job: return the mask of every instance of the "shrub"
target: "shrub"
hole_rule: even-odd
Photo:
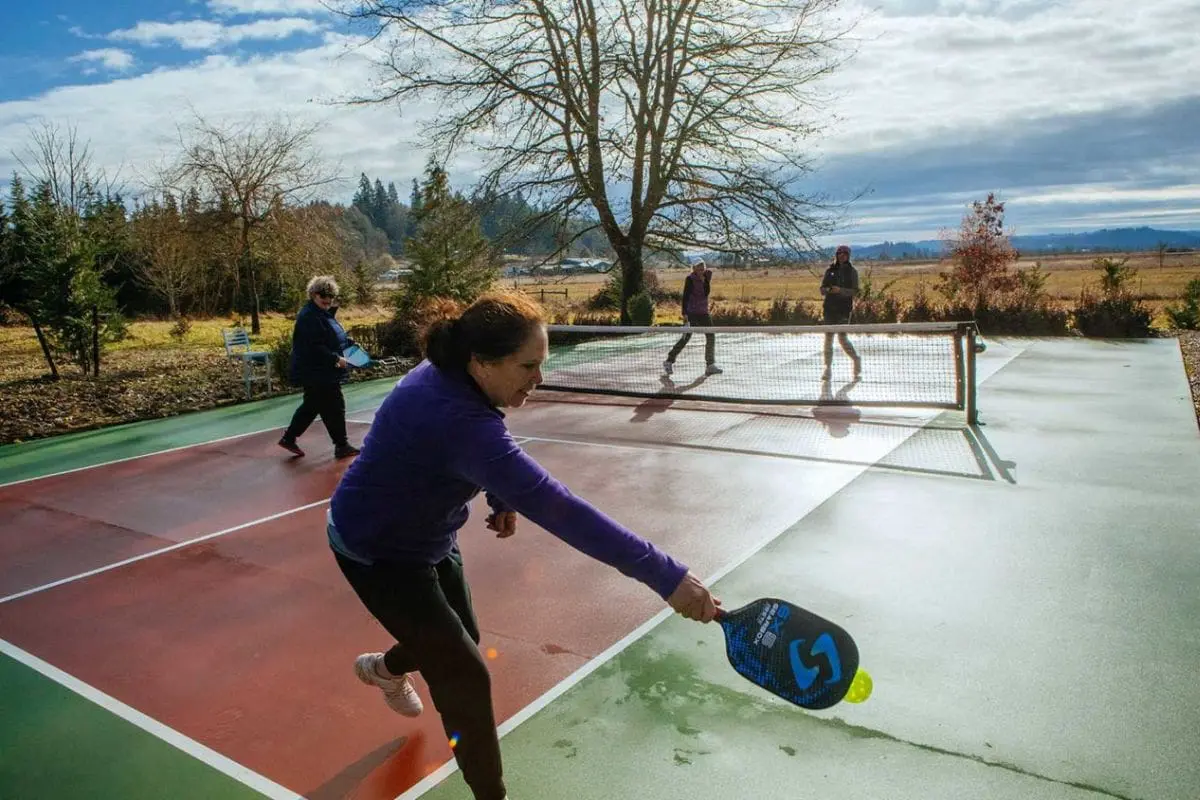
[[[998,306],[986,306],[973,308],[961,305],[947,307],[941,317],[949,321],[960,321],[973,320],[977,322],[982,333],[986,335],[999,335],[1060,336],[1069,334],[1070,314],[1048,301],[1035,306],[1024,306],[1011,302]]]
[[[903,304],[891,291],[894,280],[876,291],[869,269],[860,283],[859,293],[854,302],[852,322],[863,324],[887,322],[897,322],[900,318]]]
[[[271,347],[270,354],[272,374],[278,377],[281,384],[289,383],[290,362],[292,349],[292,336],[290,331],[279,337]]]
[[[169,335],[177,341],[182,342],[192,328],[191,323],[186,316],[180,315],[169,330]]]
[[[926,322],[938,320],[944,312],[929,296],[925,284],[921,283],[915,289],[911,303],[902,309],[901,318],[902,322]]]
[[[421,339],[427,326],[436,319],[459,314],[462,307],[458,302],[445,298],[422,298],[410,295],[398,302],[395,317],[390,321],[376,326],[376,339],[378,343],[378,356],[395,356],[413,358],[421,358]]]
[[[768,314],[759,309],[753,304],[742,302],[732,302],[725,301],[712,303],[710,307],[711,322],[715,326],[750,326],[767,324],[769,320]]]
[[[613,313],[598,313],[583,311],[574,314],[571,323],[575,325],[610,325],[614,326],[620,324],[619,314]]]
[[[1189,281],[1186,287],[1183,306],[1169,305],[1165,310],[1172,327],[1178,329],[1195,330],[1200,329],[1200,277]]]
[[[619,265],[613,268],[604,286],[595,293],[587,302],[586,307],[590,310],[619,310],[623,279]],[[655,304],[672,301],[679,302],[682,296],[682,288],[673,292],[663,287],[655,270],[646,270],[643,275],[643,291],[649,295]]]
[[[630,298],[629,303],[629,311],[630,319],[633,325],[648,326],[653,325],[656,310],[654,301],[649,292],[643,291]]]
[[[1099,297],[1085,290],[1078,305],[1074,311],[1074,327],[1086,336],[1114,338],[1136,338],[1149,336],[1152,315],[1140,300],[1128,295],[1120,297],[1108,298]]]
[[[767,313],[767,320],[770,324],[785,325],[805,325],[816,324],[820,322],[821,316],[812,310],[808,303],[802,300],[792,301],[776,298]]]
[[[1074,312],[1075,328],[1086,336],[1107,337],[1144,337],[1150,334],[1151,313],[1126,287],[1138,273],[1127,265],[1128,259],[1102,258],[1094,259],[1093,265],[1101,274],[1101,296],[1087,289],[1081,293],[1080,301]]]

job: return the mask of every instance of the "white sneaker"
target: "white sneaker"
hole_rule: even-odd
[[[671,375],[673,371],[673,363],[669,360],[663,362],[663,372],[667,375]]]
[[[423,710],[423,704],[407,674],[396,678],[383,678],[376,667],[382,666],[384,654],[380,653],[370,653],[357,656],[354,667],[356,675],[362,683],[380,688],[389,707],[403,716],[412,717],[419,716]]]
[[[720,374],[724,371],[713,363],[707,366],[705,373],[707,375],[711,375]]]

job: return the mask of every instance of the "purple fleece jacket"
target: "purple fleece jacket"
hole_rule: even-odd
[[[483,489],[493,510],[519,513],[580,551],[643,583],[666,600],[682,580],[686,567],[573,494],[520,448],[507,429],[503,416],[465,372],[445,371],[423,361],[398,383],[377,412],[359,455],[345,472],[331,500],[329,538],[332,547],[345,556],[368,564],[378,561],[433,564],[448,556],[469,513],[467,503]]]

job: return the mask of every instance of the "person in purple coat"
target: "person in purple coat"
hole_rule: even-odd
[[[501,539],[514,535],[520,514],[581,552],[648,586],[682,616],[707,623],[714,619],[720,602],[687,567],[573,494],[521,449],[508,431],[502,408],[520,408],[541,381],[541,366],[549,352],[542,308],[521,293],[494,293],[483,296],[455,318],[438,319],[424,334],[424,360],[401,380],[380,406],[357,459],[346,470],[333,496],[327,518],[327,534],[338,565],[361,602],[397,642],[387,651],[360,655],[355,662],[357,678],[381,689],[390,708],[406,716],[418,716],[424,708],[409,676],[418,670],[426,681],[464,777],[477,800],[503,800],[506,795],[487,664],[477,648],[480,636],[457,542],[458,532],[468,518],[468,503],[482,490],[491,511],[487,524]]]
[[[708,269],[703,259],[699,259],[692,267],[692,271],[685,279],[682,295],[682,314],[685,326],[708,327],[712,325],[709,304],[709,297],[711,289],[712,270]],[[675,362],[683,349],[691,339],[691,332],[681,335],[669,352],[663,364],[663,373],[670,376],[673,372]],[[705,333],[705,375],[715,375],[723,372],[715,363],[715,336],[711,333]]]

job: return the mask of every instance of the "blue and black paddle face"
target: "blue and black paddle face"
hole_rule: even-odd
[[[847,632],[839,626],[786,601],[764,597],[736,610],[721,613],[717,620],[725,633],[728,659],[735,670],[745,678],[780,697],[807,709],[822,709],[835,705],[845,696],[858,669],[859,656],[856,644]]]

